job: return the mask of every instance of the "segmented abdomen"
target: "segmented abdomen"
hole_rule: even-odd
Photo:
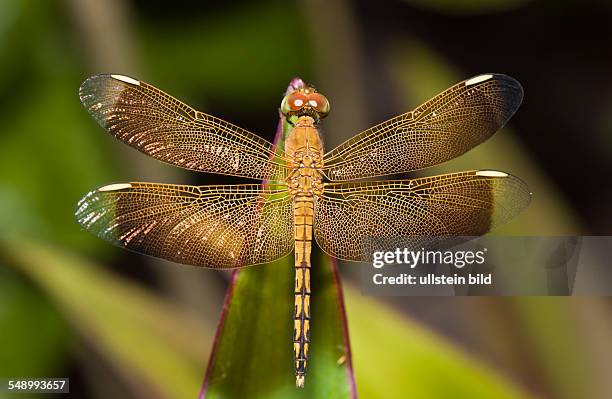
[[[295,246],[295,285],[294,292],[295,296],[294,313],[294,334],[293,338],[296,382],[297,387],[303,387],[307,364],[310,339],[310,269],[311,265],[310,260],[312,241],[313,197],[297,197],[294,203],[294,222],[295,230],[294,234]]]

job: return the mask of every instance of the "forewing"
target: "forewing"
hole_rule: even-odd
[[[87,194],[78,204],[75,217],[83,227],[102,238],[117,245],[145,254],[181,263],[214,268],[232,268],[272,261],[288,254],[293,248],[293,215],[291,198],[287,193],[286,186],[270,186],[265,189],[260,185],[191,186],[148,183],[126,183],[104,186]]]
[[[352,183],[329,183],[325,185],[323,194],[315,202],[314,232],[317,243],[326,253],[341,259],[355,261],[368,261],[372,254],[364,240],[380,237],[401,242],[403,238],[442,236],[477,236],[507,222],[528,205],[531,195],[526,184],[517,178],[498,171],[469,171],[464,172],[410,180],[399,180]],[[406,242],[420,242],[417,238]]]
[[[210,115],[197,111],[162,91],[146,83],[121,75],[96,75],[86,80],[81,86],[79,92],[82,103],[89,112],[103,127],[120,140],[144,153],[162,161],[181,167],[198,171],[246,177],[255,179],[284,180],[288,174],[283,162],[283,152],[275,147],[269,142],[250,132]]]
[[[325,155],[324,160],[324,172],[331,181],[351,180],[406,172],[432,166],[452,159],[464,153],[486,140],[507,122],[518,108],[522,100],[523,94],[521,85],[511,77],[499,74],[488,74],[477,76],[457,84],[431,99],[411,112],[400,115],[365,131],[350,139]]]

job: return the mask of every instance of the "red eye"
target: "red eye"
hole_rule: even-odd
[[[302,108],[306,104],[308,100],[306,96],[302,93],[298,92],[293,92],[288,98],[288,104],[291,110],[296,111]]]
[[[319,93],[312,93],[308,95],[308,105],[310,106],[318,112],[325,113],[329,112],[329,103],[326,97]]]

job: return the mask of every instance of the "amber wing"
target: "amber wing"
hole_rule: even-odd
[[[246,177],[262,180],[284,180],[288,173],[283,161],[284,153],[269,142],[250,132],[210,115],[197,111],[162,91],[146,83],[121,75],[97,75],[88,79],[81,85],[79,93],[82,103],[89,112],[103,127],[120,140],[144,153],[162,161],[181,167],[198,171]]]
[[[529,204],[531,195],[526,184],[517,178],[498,171],[469,171],[416,179],[346,183],[327,183],[324,188],[324,194],[315,201],[314,232],[317,243],[328,254],[341,259],[353,261],[369,261],[373,250],[364,243],[369,239],[378,237],[395,238],[409,237],[452,236],[474,236],[481,235],[513,218]]]
[[[331,181],[344,181],[406,172],[431,166],[453,159],[481,143],[491,136],[509,120],[521,103],[523,95],[522,86],[511,77],[499,74],[487,74],[477,76],[457,84],[431,99],[412,111],[398,116],[365,131],[350,139],[325,155],[324,160],[324,173]]]
[[[148,183],[122,183],[102,187],[89,193],[79,202],[76,212],[77,220],[82,226],[105,240],[138,252],[181,263],[214,268],[233,268],[272,261],[290,253],[293,248],[293,214],[292,201],[285,186],[237,185],[205,186],[172,185]]]

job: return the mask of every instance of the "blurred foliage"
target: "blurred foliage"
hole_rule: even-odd
[[[522,6],[532,0],[404,0],[405,2],[418,7],[444,13],[457,14],[480,14],[494,12],[500,12],[510,10]]]
[[[346,289],[349,326],[353,348],[354,362],[360,396],[366,398],[416,398],[423,399],[446,398],[468,399],[485,398],[526,398],[531,397],[485,366],[448,344],[440,337],[409,321],[398,318],[394,311],[385,307],[382,303],[362,296],[353,289]]]
[[[135,284],[123,280],[94,264],[58,248],[25,240],[8,238],[1,241],[0,245],[8,261],[39,285],[70,323],[74,330],[117,370],[117,374],[126,378],[126,383],[135,378],[140,383],[132,385],[143,394],[151,393],[160,398],[186,398],[195,396],[201,383],[202,373],[208,354],[209,344],[212,340],[212,326],[204,324],[180,308],[157,297]],[[36,342],[39,346],[45,342]]]
[[[183,19],[172,19],[163,25],[144,23],[139,35],[142,46],[142,55],[146,65],[155,65],[155,79],[163,82],[177,92],[189,92],[203,95],[217,107],[255,108],[269,114],[270,126],[274,126],[279,98],[287,82],[296,75],[310,76],[310,64],[304,61],[312,57],[308,41],[304,40],[304,20],[296,17],[291,8],[279,7],[276,2],[264,1],[231,5],[222,13],[202,23],[196,19],[193,24],[185,25]],[[181,65],[181,73],[177,73],[176,65]],[[296,52],[299,43],[299,53]]]
[[[102,144],[105,136],[81,133],[91,128],[91,123],[78,104],[77,90],[79,81],[78,64],[73,53],[67,51],[70,32],[64,31],[50,2],[41,6],[26,1],[22,2],[8,2],[5,6],[11,16],[8,24],[0,29],[6,31],[0,44],[1,58],[9,63],[3,64],[0,76],[0,89],[11,96],[3,96],[2,100],[7,106],[1,107],[0,116],[3,122],[3,133],[0,138],[3,155],[0,159],[0,229],[5,232],[26,233],[77,247],[100,244],[82,234],[74,223],[72,216],[75,202],[91,185],[92,180],[108,181],[114,170],[112,154]]]
[[[61,314],[36,287],[32,286],[11,269],[0,267],[0,327],[0,342],[4,343],[0,347],[0,376],[13,377],[24,376],[53,375],[64,366],[65,360],[63,354],[72,337],[71,331],[65,323]]]
[[[588,381],[591,377],[591,370],[588,365],[588,357],[581,351],[570,351],[558,350],[562,348],[567,348],[581,341],[577,320],[573,314],[567,310],[571,308],[571,298],[539,298],[535,299],[521,298],[515,298],[513,301],[517,311],[518,323],[524,327],[525,333],[530,339],[529,346],[544,373],[541,377],[549,384],[553,397],[557,398],[598,397],[597,388],[589,384],[581,384],[580,381]],[[551,335],[551,326],[557,327]]]

